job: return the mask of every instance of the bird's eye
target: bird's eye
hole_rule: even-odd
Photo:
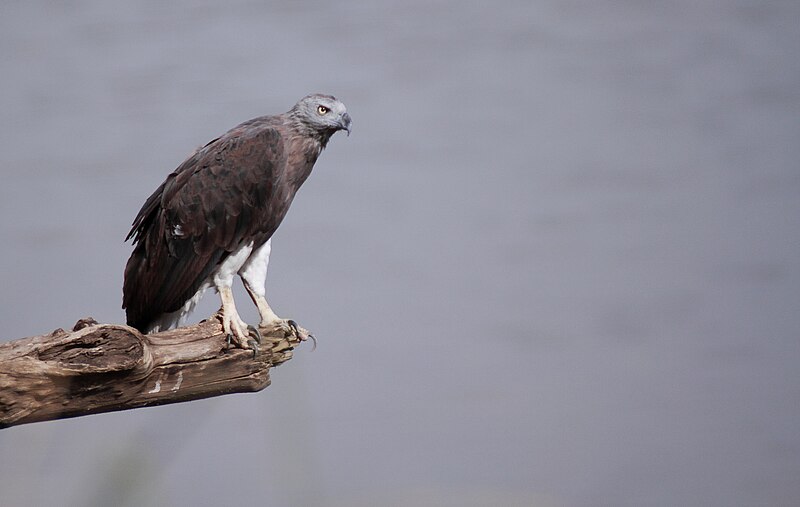
[[[322,105],[320,105],[317,107],[317,111],[320,115],[324,115],[328,113],[330,109]]]

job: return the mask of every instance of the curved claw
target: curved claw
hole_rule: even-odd
[[[227,349],[228,348],[230,348],[233,338],[233,335],[230,333],[229,332],[226,336]]]
[[[310,333],[304,336],[300,331],[300,327],[293,319],[289,319],[286,321],[294,334],[300,341],[304,341],[308,339],[312,339],[313,343],[312,351],[316,349],[317,345],[317,341],[314,335]]]
[[[259,329],[256,327],[252,325],[248,325],[247,328],[249,333],[254,339],[258,344],[261,344],[263,339],[262,335]]]
[[[259,346],[255,339],[249,339],[247,342],[250,347],[252,348],[253,352],[253,358],[255,359],[259,351]]]

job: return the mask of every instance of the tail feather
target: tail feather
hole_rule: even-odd
[[[191,248],[190,241],[184,244],[177,255],[170,255],[166,247],[151,249],[147,255],[146,240],[137,244],[126,265],[123,288],[123,308],[126,312],[127,324],[143,332],[149,332],[155,327],[163,330],[167,322],[175,325],[192,310],[207,287],[206,282],[214,269],[227,253],[219,248],[208,255],[198,256]]]

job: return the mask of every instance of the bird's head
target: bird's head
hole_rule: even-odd
[[[328,137],[339,130],[345,130],[349,136],[351,129],[351,119],[344,104],[333,96],[321,94],[313,94],[303,98],[294,106],[291,112],[305,127]]]

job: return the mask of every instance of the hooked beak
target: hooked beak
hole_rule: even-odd
[[[341,118],[340,121],[340,127],[347,132],[348,138],[351,132],[351,118],[349,114],[348,113],[344,113]]]

